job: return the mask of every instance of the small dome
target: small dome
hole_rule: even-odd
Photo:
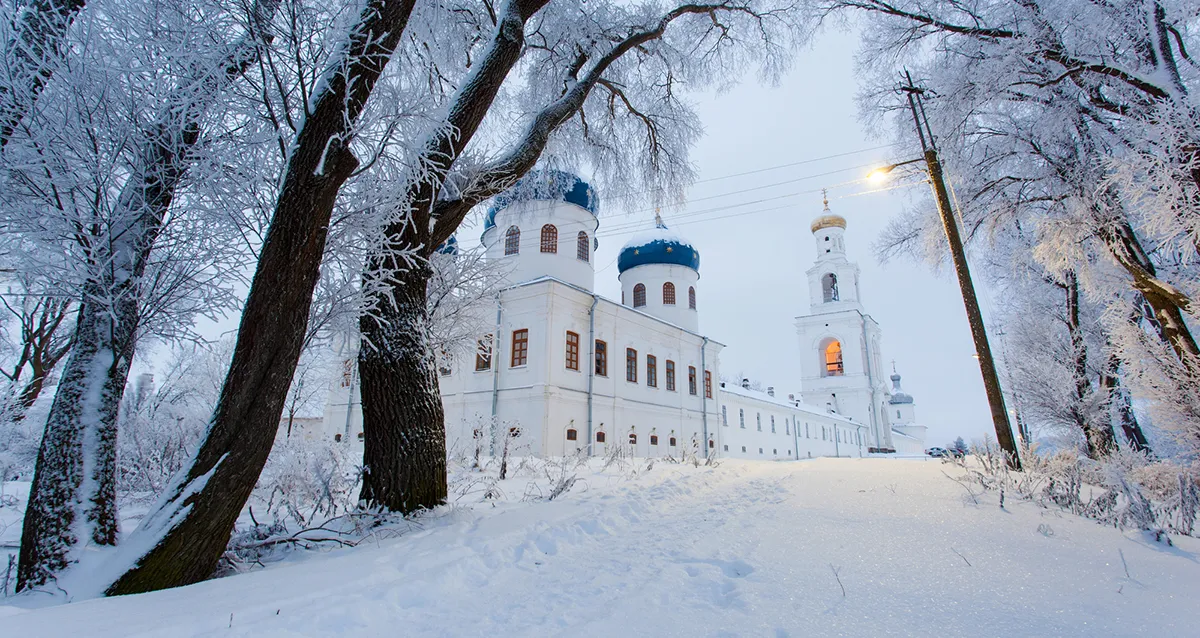
[[[637,234],[626,243],[619,253],[617,265],[619,274],[640,265],[657,264],[678,265],[687,267],[698,272],[700,263],[699,253],[685,238],[669,230],[660,218],[656,218],[656,224],[654,229]]]
[[[453,235],[436,248],[435,252],[440,254],[449,255],[457,255],[459,252],[458,242],[455,235]]]
[[[562,201],[576,205],[587,210],[594,215],[598,214],[598,197],[593,188],[579,177],[564,171],[549,169],[532,170],[512,187],[494,198],[493,203],[485,216],[484,229],[485,233],[496,225],[495,218],[500,211],[515,203],[525,201]]]
[[[846,220],[841,216],[830,214],[817,217],[812,223],[811,228],[811,232],[815,233],[826,228],[835,227],[845,229],[847,224]]]
[[[900,385],[901,376],[897,373],[893,373],[890,378],[891,378],[893,385],[891,396],[889,403],[894,405],[903,404],[912,404],[913,400],[912,396],[902,391]]]

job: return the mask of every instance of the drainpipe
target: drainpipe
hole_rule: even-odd
[[[794,460],[799,460],[798,431],[798,422],[796,418],[794,413],[792,416],[792,426],[794,442]]]
[[[589,310],[589,350],[590,354],[588,367],[587,406],[587,445],[588,455],[591,456],[593,451],[593,409],[595,362],[595,312],[598,302],[598,295],[592,293],[593,301]]]
[[[840,449],[839,444],[838,429],[835,421],[832,427],[834,431],[835,453],[835,457],[840,459]]]
[[[702,416],[703,438],[702,444],[705,452],[705,456],[706,460],[710,459],[709,437],[707,419],[707,386],[705,383],[705,375],[707,371],[706,364],[706,352],[709,341],[708,337],[703,337],[701,353],[701,366],[700,377],[697,382],[701,386],[699,393],[702,399]]]
[[[491,345],[492,355],[491,360],[493,367],[493,382],[491,414],[494,426],[497,422],[498,410],[498,395],[499,373],[501,364],[500,351],[501,335],[502,307],[499,292],[496,296],[497,307],[496,324]],[[496,439],[494,431],[490,437],[490,455],[494,457],[496,453],[495,445]]]

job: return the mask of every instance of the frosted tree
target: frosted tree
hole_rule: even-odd
[[[866,18],[863,63],[873,87],[863,103],[878,118],[903,106],[894,93],[900,64],[910,67],[929,99],[925,102],[959,198],[965,231],[983,251],[1000,236],[1031,236],[1035,261],[1061,282],[1073,275],[1081,292],[1103,306],[1102,320],[1121,365],[1108,365],[1157,406],[1180,437],[1200,445],[1197,392],[1200,387],[1200,350],[1188,324],[1194,313],[1197,208],[1200,172],[1196,172],[1196,67],[1188,56],[1196,14],[1193,2],[1144,0],[1116,3],[1079,1],[992,0],[964,3],[951,0],[832,0],[818,3],[827,17],[852,13]],[[916,212],[892,229],[888,244],[907,243],[926,253],[940,249],[931,218]],[[915,140],[904,117],[905,140]]]
[[[77,18],[69,36],[80,57],[68,58],[44,87],[37,111],[26,113],[4,149],[5,182],[2,223],[30,269],[47,268],[59,275],[78,303],[70,354],[65,362],[43,435],[23,529],[17,588],[40,585],[77,560],[76,550],[86,542],[109,546],[117,542],[116,489],[116,440],[118,411],[139,337],[148,333],[184,329],[195,312],[217,312],[231,297],[219,290],[230,238],[221,231],[233,216],[227,208],[210,217],[208,205],[221,194],[180,185],[229,185],[221,178],[232,166],[218,161],[198,162],[206,125],[244,127],[232,117],[218,124],[210,111],[231,84],[253,64],[278,1],[266,0],[231,11],[218,3],[181,7],[97,2]],[[187,198],[187,210],[172,206],[178,198]],[[213,161],[222,149],[207,148]],[[176,28],[161,29],[164,20]]]
[[[62,58],[67,32],[86,2],[82,0],[34,0],[29,2],[6,3],[0,13],[0,36],[3,42],[3,69],[0,73],[0,151],[7,145],[11,136],[22,120],[34,107],[36,100]]]
[[[592,2],[512,0],[487,20],[494,23],[462,77],[444,115],[420,145],[420,173],[406,177],[401,206],[383,212],[377,246],[363,270],[368,307],[359,325],[363,341],[359,353],[365,436],[363,502],[406,513],[442,503],[447,495],[445,429],[425,299],[431,271],[428,261],[435,248],[448,239],[473,207],[517,184],[547,152],[558,162],[590,165],[601,175],[654,185],[678,185],[690,175],[685,153],[699,133],[694,115],[678,94],[684,81],[693,90],[734,77],[753,60],[769,75],[786,63],[785,51],[797,30],[795,7],[758,2],[624,5]],[[493,113],[509,95],[523,114],[515,118]]]
[[[17,279],[0,301],[14,323],[8,330],[14,351],[12,359],[1,372],[9,381],[16,394],[6,399],[11,402],[3,411],[5,418],[20,421],[37,400],[48,378],[69,350],[71,322],[74,306],[71,299],[58,296],[53,289],[29,273],[18,273]]]

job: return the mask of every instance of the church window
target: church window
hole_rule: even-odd
[[[775,419],[774,415],[771,415],[770,420],[771,429],[771,433],[776,433],[775,420]]]
[[[809,425],[808,423],[805,423],[805,438],[811,438],[810,434]]]
[[[675,361],[667,360],[665,364],[666,376],[666,389],[669,391],[676,391],[676,384]]]
[[[830,302],[839,301],[839,296],[837,276],[833,273],[827,273],[821,278],[823,295],[823,302]]]
[[[739,423],[741,429],[745,429],[745,418],[744,409],[739,408]]]
[[[342,438],[342,434],[338,433],[340,434],[335,434],[334,437],[335,442],[341,442]]]
[[[897,410],[897,417],[895,418],[899,419],[901,418],[901,414],[899,410]]]
[[[627,363],[626,375],[627,381],[637,383],[637,359],[638,355],[636,350],[632,348],[627,348],[626,355],[626,365]]]
[[[657,387],[657,358],[653,355],[647,355],[646,359],[647,371],[647,385],[650,387]]]
[[[551,224],[545,224],[541,230],[540,252],[557,254],[558,234],[557,228]]]
[[[677,446],[677,439],[674,437],[670,437],[669,440],[669,446],[673,447]]]
[[[651,434],[649,442],[651,446],[652,445],[657,446],[658,444],[658,436],[656,435],[652,435]]]
[[[506,256],[519,254],[520,236],[520,232],[519,228],[515,226],[510,226],[506,232],[505,238],[504,253]]]
[[[689,300],[689,309],[694,310],[696,309],[696,293],[694,287],[689,286],[689,292],[688,290]]]
[[[579,348],[580,340],[578,334],[570,331],[566,332],[566,369],[579,371]]]
[[[590,243],[588,235],[585,231],[579,231],[577,238],[577,259],[586,262],[590,261]]]
[[[714,449],[715,447],[715,441],[711,438],[710,438],[708,447],[711,449]]]
[[[493,335],[489,334],[477,341],[477,349],[475,363],[475,371],[481,371],[489,370],[491,366]]]
[[[646,304],[646,289],[644,285],[639,283],[634,286],[633,293],[633,304],[634,308],[644,307]]]
[[[528,346],[528,329],[513,330],[512,337],[512,344],[511,367],[523,366],[527,364]]]
[[[757,431],[762,432],[762,424],[761,413],[756,413]]]
[[[706,370],[704,373],[705,394],[705,398],[712,399],[713,397],[712,378],[711,371]]]
[[[844,374],[843,356],[840,342],[832,339],[824,349],[824,369],[825,373],[824,376],[840,376]]]
[[[722,405],[722,425],[728,427],[727,416],[727,406]]]
[[[674,284],[670,282],[663,283],[662,296],[664,305],[675,305],[676,301],[675,288]]]
[[[633,445],[637,443],[637,434],[632,432],[628,435],[629,443],[629,444]]]
[[[741,450],[744,454],[747,450],[746,446],[742,446],[741,449]]]
[[[439,363],[438,367],[439,373],[443,376],[448,376],[452,374],[452,356],[446,350],[440,350],[438,359]]]
[[[777,449],[773,449],[773,455],[777,455]]]
[[[697,395],[697,387],[696,368],[693,366],[689,366],[689,391],[691,395]]]
[[[570,441],[577,441],[577,430],[573,428],[566,429],[566,439]]]
[[[607,376],[607,343],[601,340],[596,340],[595,345],[595,374],[599,376]]]
[[[365,439],[365,433],[361,432],[360,431],[357,435],[357,440],[362,441],[366,440]]]
[[[725,445],[723,445],[723,451],[728,452],[729,450],[729,448],[727,444]]]
[[[605,443],[606,439],[604,431],[597,431],[596,434],[596,443]]]

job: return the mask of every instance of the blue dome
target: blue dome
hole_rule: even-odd
[[[678,265],[690,268],[698,272],[700,263],[699,252],[686,239],[671,231],[658,219],[653,230],[638,234],[627,242],[619,254],[617,263],[619,274],[640,265],[655,264]]]
[[[558,200],[577,205],[597,216],[599,201],[595,190],[579,177],[564,171],[550,169],[532,170],[511,188],[495,197],[485,217],[484,224],[484,233],[494,227],[497,213],[515,203],[525,201],[535,201]]]
[[[444,242],[436,248],[435,252],[447,255],[457,255],[459,252],[459,248],[456,236],[452,235]]]

